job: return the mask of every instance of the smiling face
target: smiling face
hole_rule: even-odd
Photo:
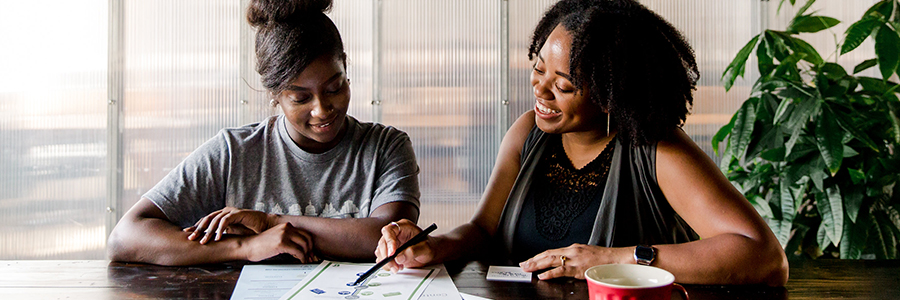
[[[595,131],[605,131],[605,123],[600,127],[601,121],[606,122],[603,110],[587,98],[589,92],[587,87],[578,88],[573,85],[569,67],[570,51],[572,43],[572,37],[562,25],[558,25],[551,33],[537,55],[531,76],[531,82],[536,100],[534,111],[536,124],[542,131],[557,134],[572,132]]]
[[[288,124],[287,129],[293,141],[305,151],[316,153],[325,152],[338,144],[346,131],[346,115],[349,104],[350,96],[349,82],[346,75],[343,57],[335,58],[325,55],[311,62],[292,83],[276,97],[284,113]]]

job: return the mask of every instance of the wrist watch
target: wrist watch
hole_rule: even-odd
[[[647,245],[636,245],[634,252],[634,257],[637,264],[644,265],[651,265],[655,259],[657,253],[657,249],[651,246]]]

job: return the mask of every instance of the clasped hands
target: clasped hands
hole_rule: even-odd
[[[627,254],[628,248],[611,248],[579,244],[574,244],[569,247],[547,250],[519,264],[524,271],[531,272],[546,270],[538,275],[539,279],[544,280],[561,277],[573,277],[579,279],[584,279],[584,272],[590,267],[603,264],[620,263],[617,259]],[[440,246],[440,238],[429,236],[426,240],[418,244],[411,246],[396,256],[395,260],[386,264],[383,269],[396,273],[402,269],[420,267],[435,263],[436,251]],[[375,253],[378,261],[393,254],[400,245],[423,230],[412,222],[405,219],[383,227],[381,231],[383,235],[379,240]]]
[[[191,232],[187,239],[204,245],[210,242],[220,241],[225,234],[242,236],[244,240],[240,245],[245,249],[244,253],[248,261],[260,261],[283,253],[287,253],[305,263],[319,261],[313,252],[313,238],[308,232],[292,226],[289,222],[278,222],[278,216],[254,210],[225,207],[202,218],[193,226],[183,229],[184,232]]]

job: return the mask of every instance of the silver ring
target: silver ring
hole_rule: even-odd
[[[396,228],[400,228],[399,224],[396,222],[392,222],[388,225],[392,225],[398,227]]]

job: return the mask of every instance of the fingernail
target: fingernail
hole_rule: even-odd
[[[538,279],[543,280],[547,277],[543,272],[542,274],[540,274],[538,275]]]

